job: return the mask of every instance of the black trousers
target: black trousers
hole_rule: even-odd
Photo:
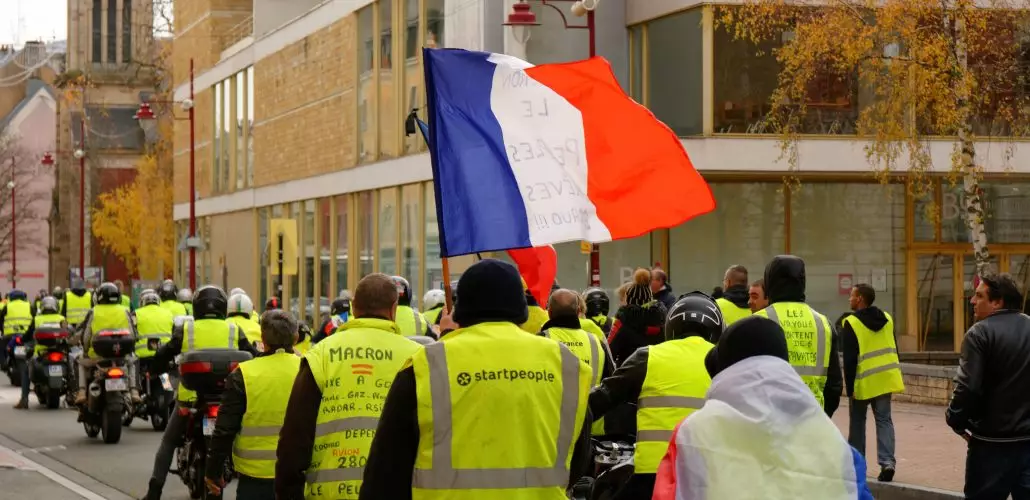
[[[651,499],[655,485],[656,479],[656,474],[634,474],[626,484],[614,495],[614,500],[646,500]]]
[[[242,500],[275,500],[274,479],[264,479],[251,477],[243,475],[239,475],[237,479],[237,487],[236,498]]]
[[[969,442],[967,454],[965,484],[964,492],[967,500],[1005,500],[1011,495],[1013,500],[1030,500],[1030,441],[1001,443],[984,441],[973,438]]]

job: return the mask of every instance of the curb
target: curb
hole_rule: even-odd
[[[964,499],[964,494],[957,492],[901,483],[883,483],[871,478],[868,481],[868,485],[875,499],[880,500],[947,500]]]

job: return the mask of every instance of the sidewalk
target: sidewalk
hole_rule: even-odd
[[[897,469],[894,481],[898,482],[961,492],[964,483],[966,443],[945,425],[944,416],[945,407],[893,402],[892,415],[895,428]],[[876,441],[875,426],[871,410],[867,416],[866,451],[869,476],[875,477],[879,472],[879,466],[876,462]],[[848,405],[845,398],[832,419],[847,438],[848,432]]]
[[[84,497],[51,480],[38,471],[33,463],[24,459],[21,455],[5,448],[0,447],[0,482],[3,486],[3,497],[8,498],[45,498],[49,500],[83,500]]]

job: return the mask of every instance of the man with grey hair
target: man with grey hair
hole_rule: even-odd
[[[261,320],[261,336],[264,350],[257,358],[244,362],[228,376],[208,453],[205,480],[208,490],[217,495],[225,485],[224,464],[231,451],[235,470],[239,476],[237,497],[258,500],[275,500],[274,481],[278,433],[268,431],[282,427],[295,378],[300,368],[301,358],[294,354],[293,347],[298,334],[298,322],[291,314],[278,308],[263,313]]]

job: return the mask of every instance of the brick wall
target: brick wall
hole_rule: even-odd
[[[952,382],[956,372],[955,366],[943,366],[902,363],[902,368],[906,390],[901,394],[896,394],[893,399],[897,401],[944,406],[948,404],[954,387]]]

